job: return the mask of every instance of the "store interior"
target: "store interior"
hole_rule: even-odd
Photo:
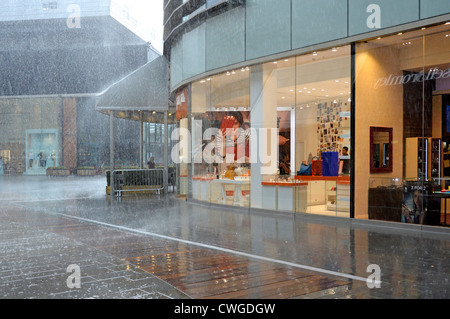
[[[446,130],[447,107],[450,90],[450,59],[448,53],[450,49],[450,24],[444,24],[357,43],[356,48],[356,59],[355,155],[357,159],[355,165],[355,217],[432,225],[448,225],[448,216],[446,209],[449,173],[447,155],[449,142]],[[375,168],[375,155],[382,159],[383,152],[388,152],[389,167]],[[376,131],[390,132],[389,138],[382,143],[376,142]],[[420,189],[421,205],[411,204],[411,193]],[[416,210],[416,206],[422,207],[416,216],[410,216],[409,211]]]
[[[446,196],[450,194],[450,81],[450,25],[446,24],[355,43],[355,110],[351,113],[351,64],[352,58],[350,45],[278,60],[226,72],[192,83],[191,92],[192,120],[202,121],[202,132],[211,127],[223,130],[225,120],[236,112],[241,114],[233,120],[240,127],[276,129],[278,134],[276,145],[277,169],[271,173],[259,173],[261,167],[255,166],[248,149],[244,161],[217,163],[192,163],[193,193],[198,199],[216,203],[346,217],[350,217],[350,158],[354,155],[355,190],[354,207],[355,218],[408,222],[404,207],[410,205],[412,193],[404,193],[405,187],[426,189],[427,196],[422,192],[422,206],[428,209],[428,218],[416,217],[414,223],[447,225],[450,218],[446,212]],[[200,186],[195,180],[209,179],[235,180],[224,188],[219,185]],[[355,123],[355,150],[351,149],[351,123]],[[265,151],[270,150],[273,139],[266,137]],[[188,128],[188,122],[186,118],[180,120],[180,127]],[[202,139],[202,152],[210,140]],[[181,175],[187,177],[187,165]],[[259,200],[255,206],[251,196]],[[202,195],[202,188],[208,190],[206,195]],[[438,186],[440,193],[433,193]]]

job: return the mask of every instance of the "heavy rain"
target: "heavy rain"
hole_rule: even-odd
[[[447,202],[450,192],[450,83],[447,78],[450,68],[450,6],[442,1],[417,0],[414,9],[404,3],[294,0],[203,0],[1,0],[0,13],[0,299],[151,299],[168,315],[276,314],[283,317],[299,306],[294,299],[448,299],[450,295],[450,238]],[[289,303],[276,303],[274,299],[291,299]],[[248,299],[245,303],[233,303],[232,299]]]

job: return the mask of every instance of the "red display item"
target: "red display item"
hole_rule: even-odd
[[[322,176],[322,160],[314,160],[313,159],[311,168],[312,170],[312,176]]]

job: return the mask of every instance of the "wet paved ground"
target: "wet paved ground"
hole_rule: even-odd
[[[450,298],[450,233],[419,232],[381,227],[360,226],[323,219],[307,218],[303,215],[265,214],[234,211],[187,203],[172,196],[134,197],[112,200],[105,195],[105,177],[72,177],[0,176],[0,293],[3,298],[221,298],[416,298]],[[370,275],[366,268],[371,264],[378,264],[381,270],[381,288],[368,289],[366,279]],[[67,287],[68,265],[77,264],[81,272],[81,288]]]

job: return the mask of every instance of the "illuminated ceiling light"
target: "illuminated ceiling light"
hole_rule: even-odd
[[[173,115],[171,114],[173,113],[168,113],[169,116]]]
[[[279,62],[275,61],[274,60],[273,64],[277,64]]]
[[[450,22],[446,22],[445,25],[450,25]]]
[[[245,72],[245,69],[243,68],[241,68],[241,72]]]
[[[337,48],[333,47],[335,48],[332,48],[332,51],[335,52],[337,51]]]
[[[317,56],[319,54],[317,52],[313,52],[313,56]]]
[[[285,99],[284,95],[282,98],[281,96],[281,99]]]
[[[297,92],[301,93],[304,91],[300,90]]]
[[[152,114],[156,114],[156,111],[153,111]]]
[[[200,83],[205,83],[206,81],[205,80],[201,80]]]
[[[309,103],[308,105],[306,105],[307,108],[311,108],[310,107]]]
[[[226,75],[229,76],[230,74],[230,72],[227,72]]]
[[[235,74],[236,72],[234,70],[230,73]]]
[[[401,32],[398,33],[399,37],[400,36],[404,34]]]
[[[426,30],[426,27],[422,27],[421,30]]]
[[[283,60],[286,62],[287,62],[290,60],[288,59]]]
[[[211,81],[211,78],[207,78],[207,81]]]
[[[382,38],[383,37],[378,37],[377,40],[381,40]]]
[[[326,91],[324,90],[326,89],[321,89],[322,92]]]

